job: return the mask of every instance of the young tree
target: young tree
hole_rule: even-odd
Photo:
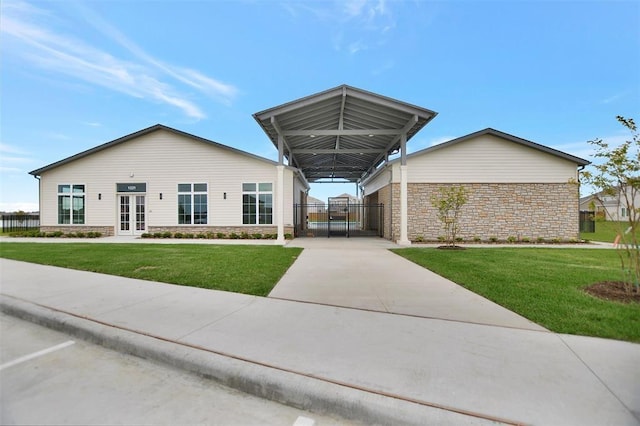
[[[582,181],[592,186],[596,191],[596,201],[604,207],[602,196],[614,197],[617,199],[616,214],[605,209],[605,215],[616,224],[618,235],[618,253],[620,257],[623,279],[630,293],[635,286],[636,291],[640,291],[640,251],[638,235],[640,231],[640,209],[638,205],[640,201],[640,138],[634,119],[617,116],[617,121],[630,131],[632,137],[616,147],[611,147],[601,139],[595,139],[587,142],[595,148],[595,160],[588,170],[582,173]],[[619,211],[624,211],[623,218],[619,217]]]
[[[456,237],[459,230],[459,219],[462,207],[468,200],[467,192],[463,186],[452,186],[450,187],[440,187],[437,194],[431,196],[431,203],[438,211],[438,218],[443,224],[445,232],[445,240],[448,246],[453,247],[455,246]]]

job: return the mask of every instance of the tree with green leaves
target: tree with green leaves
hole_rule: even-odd
[[[455,247],[456,237],[459,231],[459,220],[461,213],[461,209],[468,200],[467,192],[463,186],[452,186],[450,187],[440,187],[437,194],[434,194],[431,198],[431,203],[438,211],[438,219],[442,222],[445,232],[445,241],[448,247]]]
[[[623,275],[623,279],[629,292],[634,290],[640,293],[640,251],[638,235],[640,231],[640,165],[640,137],[634,119],[617,116],[617,121],[630,131],[632,137],[614,148],[600,138],[587,142],[595,148],[594,161],[590,168],[582,173],[582,182],[588,184],[596,191],[595,200],[603,207],[608,218],[616,224],[618,233],[617,244]],[[604,208],[603,197],[612,197],[617,200],[616,215]],[[617,212],[624,212],[622,219]]]

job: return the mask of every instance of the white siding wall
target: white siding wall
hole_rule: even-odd
[[[571,179],[577,179],[577,168],[575,163],[492,135],[483,135],[476,138],[418,156],[408,158],[408,183],[430,182],[435,183],[566,183]],[[393,163],[394,182],[400,182],[399,163]]]
[[[117,222],[117,208],[116,183],[143,182],[147,184],[147,226],[177,226],[177,183],[208,183],[209,224],[221,226],[242,226],[242,182],[272,182],[275,195],[277,174],[275,166],[266,162],[169,132],[160,130],[123,143],[46,172],[41,177],[41,222],[43,226],[57,226],[57,185],[68,183],[86,185],[86,226],[115,226]],[[293,202],[293,171],[285,170],[285,206],[289,207]],[[285,223],[292,222],[292,208],[285,208]],[[98,193],[102,194],[102,199],[98,200]],[[164,199],[158,198],[161,192]],[[223,195],[226,191],[226,201]]]
[[[389,169],[384,170],[377,176],[365,185],[364,188],[365,196],[372,194],[379,190],[381,188],[389,184],[391,179],[391,168],[387,168]],[[397,172],[399,173],[399,168]]]

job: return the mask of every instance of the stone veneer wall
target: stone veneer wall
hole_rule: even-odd
[[[277,234],[277,226],[197,226],[149,226],[148,233],[165,232],[171,232],[190,233],[194,234],[211,232],[216,233],[221,232],[226,234],[235,233],[239,235],[244,232],[250,234]],[[285,234],[289,233],[293,235],[294,226],[285,226],[284,229]]]
[[[39,228],[41,232],[62,232],[66,234],[69,233],[85,232],[83,233],[92,232],[100,232],[104,236],[114,236],[114,226],[92,226],[74,225],[72,226],[60,225],[57,226],[40,226]]]
[[[473,240],[476,236],[485,241],[493,237],[503,241],[512,236],[518,239],[526,237],[535,242],[536,238],[552,239],[557,238],[565,240],[576,239],[579,235],[578,210],[579,191],[578,186],[570,183],[556,183],[507,184],[498,183],[494,184],[463,184],[468,191],[468,201],[463,208],[461,214],[459,236],[466,240]],[[451,186],[455,184],[422,184],[408,184],[408,236],[411,241],[421,236],[426,240],[435,240],[444,234],[441,222],[437,218],[437,211],[431,204],[431,196],[438,191],[438,187]],[[393,185],[394,199],[398,198],[393,208],[395,236],[399,234],[399,185]]]

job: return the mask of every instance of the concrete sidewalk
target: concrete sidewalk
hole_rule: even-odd
[[[480,424],[498,422],[517,424],[640,425],[640,345],[610,340],[561,335],[539,331],[399,315],[257,297],[129,279],[0,259],[2,310],[129,353],[162,361],[215,379],[244,391],[313,411],[331,413],[371,424]]]
[[[483,324],[544,331],[544,328],[408,260],[389,251],[390,248],[400,248],[395,244],[385,239],[357,238],[343,239],[311,238],[294,239],[288,246],[303,247],[303,252],[270,293],[269,297],[392,313]]]

